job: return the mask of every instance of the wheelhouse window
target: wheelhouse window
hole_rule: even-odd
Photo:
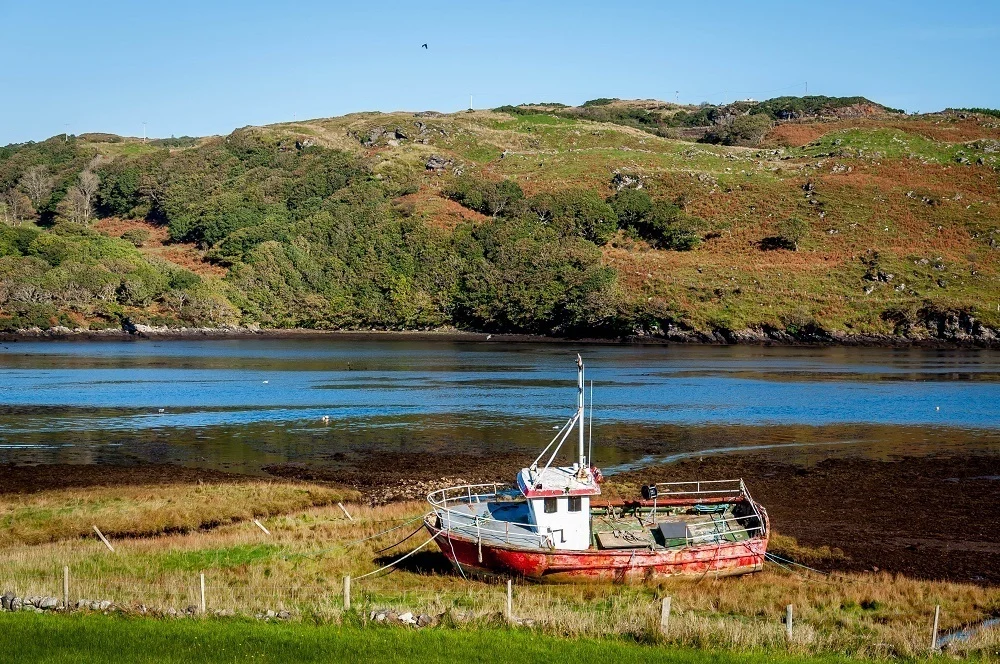
[[[568,499],[568,512],[580,512],[582,509],[582,497],[578,496],[570,496]]]
[[[545,498],[543,507],[544,509],[544,513],[548,514],[557,512],[557,498]]]

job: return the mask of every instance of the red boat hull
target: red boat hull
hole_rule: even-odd
[[[491,545],[462,537],[437,528],[428,518],[424,524],[446,557],[465,574],[522,576],[530,579],[549,582],[608,581],[629,581],[681,575],[707,575],[720,576],[737,575],[760,571],[763,567],[767,543],[766,536],[741,542],[725,542],[665,550],[651,550],[647,549],[562,551]]]

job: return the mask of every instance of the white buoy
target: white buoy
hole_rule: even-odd
[[[268,380],[264,380],[263,382],[262,380],[263,384],[268,384],[269,382]]]
[[[940,406],[936,406],[936,411],[940,411]]]

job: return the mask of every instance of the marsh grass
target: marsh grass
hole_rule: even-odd
[[[356,492],[305,484],[260,481],[194,485],[158,485],[107,487],[50,491],[28,494],[9,494],[0,496],[0,548],[21,544],[34,544],[93,534],[95,524],[108,536],[134,537],[187,531],[300,510],[308,507],[331,504],[356,497]]]
[[[380,552],[416,529],[419,521],[359,544],[353,542],[422,515],[425,505],[414,502],[374,507],[352,504],[353,523],[334,505],[315,506],[265,519],[270,538],[249,522],[225,523],[214,528],[141,537],[141,526],[129,538],[117,540],[114,555],[92,538],[7,546],[0,572],[0,591],[61,596],[62,565],[70,566],[71,598],[108,599],[123,607],[178,608],[199,604],[198,573],[205,572],[208,610],[229,609],[244,615],[282,608],[309,622],[363,625],[372,609],[381,608],[440,616],[441,623],[480,629],[502,626],[505,597],[504,584],[465,578],[449,569],[432,543],[386,575],[356,579],[427,541],[422,530],[398,547]],[[516,585],[514,613],[539,633],[592,638],[625,638],[638,642],[747,651],[786,651],[806,655],[837,653],[866,658],[917,657],[926,654],[933,606],[942,605],[942,630],[976,621],[1000,609],[1000,590],[967,584],[922,581],[886,574],[794,574],[770,565],[764,573],[736,578],[669,579],[648,584]],[[800,559],[837,557],[836,551],[807,549],[790,538],[775,537],[782,550]],[[667,636],[659,635],[659,599],[670,595],[674,608]],[[996,649],[996,639],[984,638],[955,651],[980,657]],[[787,604],[795,605],[795,637],[786,644],[781,617]],[[342,607],[342,578],[349,573],[353,578],[353,611],[345,613]],[[254,509],[265,503],[254,497]]]

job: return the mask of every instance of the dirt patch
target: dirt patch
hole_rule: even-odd
[[[458,203],[439,195],[435,191],[428,189],[423,189],[418,192],[397,198],[394,202],[396,208],[406,214],[420,217],[428,226],[450,231],[460,224],[469,222],[476,223],[490,219],[482,214],[464,207]]]
[[[252,481],[259,481],[259,478],[220,471],[184,467],[168,464],[147,464],[130,466],[54,464],[30,466],[17,466],[9,464],[1,468],[5,482],[0,482],[0,494],[27,494],[50,490],[74,488],[89,488],[148,485],[153,484],[166,485]]]
[[[112,217],[108,218],[95,220],[92,225],[93,229],[110,237],[119,238],[127,231],[140,229],[148,232],[149,236],[143,247],[159,247],[168,241],[169,233],[165,226],[147,222],[143,220],[131,219],[123,219]]]
[[[375,505],[400,500],[423,500],[429,492],[439,488],[467,484],[492,483],[508,484],[513,473],[525,463],[524,454],[479,456],[475,455],[442,455],[419,453],[402,453],[374,452],[362,454],[337,454],[332,460],[314,464],[289,463],[266,466],[264,470],[274,476],[312,482],[332,483],[357,489],[368,503]]]
[[[819,123],[805,124],[790,123],[776,125],[765,137],[763,145],[769,147],[799,147],[810,143],[818,139],[827,133],[834,130],[830,123]]]
[[[110,237],[120,238],[125,231],[140,229],[148,231],[149,237],[138,250],[149,257],[157,257],[202,276],[224,277],[227,272],[226,268],[207,262],[204,257],[204,253],[191,244],[179,243],[169,243],[169,232],[166,226],[150,223],[144,220],[111,218],[95,220],[92,226],[95,230]]]

